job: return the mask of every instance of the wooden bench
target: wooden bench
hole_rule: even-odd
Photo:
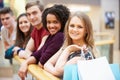
[[[60,80],[60,79],[54,76],[41,68],[35,64],[32,64],[28,66],[28,70],[32,76],[36,78],[38,80]],[[21,59],[17,56],[15,56],[14,59],[16,60],[21,64],[24,60],[25,59]]]

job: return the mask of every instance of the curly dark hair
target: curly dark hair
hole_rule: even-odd
[[[42,15],[42,22],[44,27],[48,30],[47,27],[47,23],[46,18],[48,14],[52,14],[56,16],[56,18],[60,21],[61,25],[61,29],[60,32],[63,32],[64,30],[65,25],[70,15],[70,13],[69,9],[65,6],[61,4],[56,4],[53,6],[45,9]]]

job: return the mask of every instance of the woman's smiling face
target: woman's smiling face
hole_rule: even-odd
[[[30,30],[30,23],[27,18],[26,16],[22,16],[21,18],[20,16],[19,23],[19,27],[21,31],[25,34],[26,33]]]
[[[79,41],[83,40],[84,42],[85,33],[86,35],[86,30],[83,23],[80,19],[81,18],[79,18],[76,16],[75,16],[71,18],[68,29],[69,36],[73,39],[71,40],[81,40]]]
[[[56,16],[52,14],[48,14],[46,18],[47,24],[47,28],[51,35],[53,35],[60,31],[61,27],[61,23],[60,22],[56,17]]]

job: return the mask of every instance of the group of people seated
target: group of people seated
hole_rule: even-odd
[[[11,9],[9,7],[5,7],[1,9],[0,10],[0,16],[1,22],[4,28],[1,30],[2,39],[6,51],[5,52],[12,47],[12,53],[10,53],[12,59],[17,54],[20,58],[24,58],[25,60],[21,65],[19,69],[18,74],[22,80],[24,80],[27,74],[27,69],[28,65],[33,64],[39,64],[37,65],[52,74],[60,78],[63,78],[64,70],[64,66],[68,64],[76,64],[78,60],[89,60],[94,59],[100,56],[96,49],[93,36],[93,29],[91,21],[89,17],[84,13],[79,11],[72,14],[71,13],[69,9],[64,5],[60,4],[55,4],[52,6],[44,9],[43,3],[42,5],[39,1],[35,1],[33,2],[28,2],[25,7],[26,13],[23,13],[18,16],[16,20]]]

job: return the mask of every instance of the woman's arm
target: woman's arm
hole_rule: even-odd
[[[75,51],[80,49],[80,47],[75,45],[70,45],[72,46],[68,46],[63,52],[63,48],[62,48],[53,56],[48,60],[44,66],[44,69],[54,75],[59,77],[63,75],[64,65],[66,64],[67,60],[67,59],[69,55],[72,51]]]
[[[64,48],[61,48],[58,52],[51,57],[44,65],[44,69],[52,74],[58,76],[55,74],[59,74],[58,73],[55,69],[55,65],[57,61],[63,50],[62,49]]]
[[[30,57],[22,63],[19,69],[18,74],[22,80],[24,80],[25,76],[26,78],[27,72],[27,68],[29,64],[35,64],[36,63],[36,59],[32,56]]]
[[[78,45],[71,45],[66,48],[65,49],[62,53],[58,59],[56,64],[55,67],[56,72],[60,73],[57,75],[63,75],[64,67],[66,64],[68,60],[68,56],[73,52],[81,49]]]
[[[61,67],[65,67],[64,66],[66,63],[68,59],[68,56],[73,52],[77,51],[81,49],[82,48],[77,45],[71,45],[67,47],[66,47],[64,51],[63,51],[56,64],[56,68],[57,66]]]
[[[26,59],[31,55],[34,50],[34,41],[31,37],[30,40],[29,40],[25,49],[26,50],[22,50],[20,51],[18,56],[21,58],[25,58]]]
[[[31,54],[34,50],[35,45],[34,47],[34,41],[32,37],[31,37],[26,46],[25,51],[29,52],[27,53],[31,55]]]

